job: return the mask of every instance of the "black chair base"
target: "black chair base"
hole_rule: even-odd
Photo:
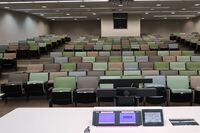
[[[161,97],[163,96],[159,97],[146,97],[146,98],[145,102],[151,104],[162,104],[166,103],[167,100],[166,97]]]
[[[192,95],[192,93],[188,93],[178,94],[180,93],[176,94],[170,93],[170,102],[175,102],[179,103],[184,102],[190,102],[192,106],[193,93]]]
[[[76,107],[77,105],[77,103],[95,103],[96,101],[96,93],[75,93],[74,97],[75,99],[74,98],[75,104]]]
[[[45,94],[43,87],[43,84],[27,84],[25,87],[25,93],[28,101],[29,99],[29,97],[32,96],[41,96]]]
[[[4,97],[5,102],[7,102],[8,97],[22,97],[23,96],[23,92],[21,86],[22,85],[5,85],[3,86],[2,87],[2,92],[5,94]]]
[[[50,95],[49,103],[49,107],[53,107],[53,104],[64,105],[71,104],[72,102],[72,97],[71,92],[51,92]]]

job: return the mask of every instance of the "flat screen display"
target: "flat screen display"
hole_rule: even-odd
[[[146,112],[144,113],[145,117],[145,123],[157,123],[162,122],[162,117],[160,112]]]
[[[120,115],[120,121],[119,119],[120,124],[132,124],[136,123],[136,113],[134,112],[121,112]]]
[[[100,113],[99,114],[99,119],[98,123],[101,124],[114,124],[115,122],[115,113],[113,112],[102,112]]]

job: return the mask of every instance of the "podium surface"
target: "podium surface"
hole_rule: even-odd
[[[200,126],[174,126],[170,123],[169,119],[187,119],[191,118],[196,120],[200,125],[200,107],[96,107],[92,108],[93,107],[89,108],[18,108],[11,112],[0,118],[0,131],[3,133],[62,133],[84,133],[85,128],[90,125],[90,133],[124,133],[122,132],[131,133],[171,133],[175,133],[179,132],[184,133],[200,133]],[[92,117],[93,111],[99,110],[104,111],[114,111],[121,110],[128,111],[135,110],[141,111],[141,109],[162,109],[164,118],[164,126],[158,127],[151,127],[137,126],[129,127],[131,126],[121,127],[113,127],[115,126],[107,127],[98,127],[92,126]]]

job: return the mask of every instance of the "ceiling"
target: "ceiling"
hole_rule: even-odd
[[[104,15],[119,12],[139,15],[143,19],[171,19],[190,19],[196,17],[200,15],[200,0],[121,0],[130,2],[124,2],[120,3],[119,0],[0,0],[0,8],[4,8],[4,9],[22,12],[25,12],[29,14],[37,15],[41,17],[45,18],[51,21],[66,20],[100,20],[102,15]]]

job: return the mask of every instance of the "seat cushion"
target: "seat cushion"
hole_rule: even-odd
[[[22,82],[10,82],[6,85],[22,85]]]
[[[78,90],[77,88],[77,93],[95,93],[96,89],[94,88],[79,88]]]
[[[182,94],[187,93],[192,93],[192,90],[190,89],[171,89],[171,92],[177,94],[178,93]]]
[[[53,88],[52,92],[72,92],[72,88]]]
[[[44,84],[44,81],[28,81],[27,83],[28,85],[31,84]]]

